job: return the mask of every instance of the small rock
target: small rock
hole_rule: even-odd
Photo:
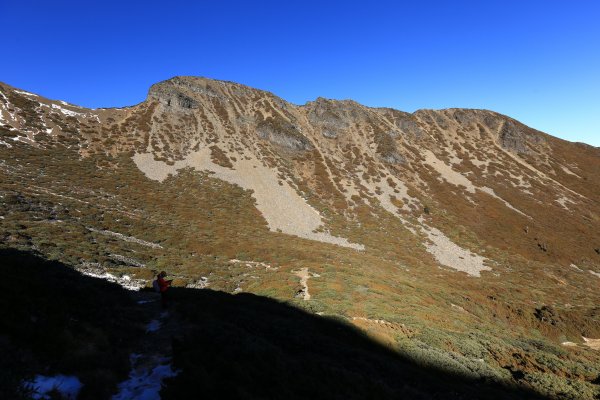
[[[538,243],[538,246],[542,251],[547,252],[548,250],[548,245],[545,243]]]

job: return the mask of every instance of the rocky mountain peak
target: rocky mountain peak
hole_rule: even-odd
[[[89,109],[0,84],[0,247],[27,249],[74,266],[80,271],[134,287],[149,285],[156,270],[167,269],[176,285],[234,293],[249,292],[296,304],[310,313],[332,315],[358,327],[396,351],[407,351],[407,357],[452,367],[470,379],[520,383],[556,398],[568,390],[571,398],[594,398],[600,357],[593,352],[600,334],[598,319],[600,264],[600,149],[574,144],[543,134],[507,116],[490,111],[466,109],[422,110],[410,113],[388,108],[370,108],[351,101],[320,99],[296,106],[270,93],[234,83],[193,77],[176,77],[151,86],[146,101],[127,108]]]
[[[150,86],[147,99],[151,100],[155,99],[166,105],[186,109],[198,108],[198,101],[210,99],[219,100],[225,102],[230,101],[232,97],[240,98],[267,97],[275,97],[270,93],[232,82],[216,80],[202,77],[184,76],[177,76]]]

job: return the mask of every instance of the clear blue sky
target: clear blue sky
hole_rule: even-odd
[[[491,109],[515,118],[535,128],[566,139],[600,146],[600,2],[572,0],[438,1],[237,1],[60,1],[0,0],[2,27],[2,55],[0,61],[0,81],[49,97],[90,107],[131,105],[144,100],[150,84],[178,75],[194,75],[233,81],[270,91],[298,105],[319,97],[354,100],[370,106],[387,106],[410,112],[420,108],[470,107]]]

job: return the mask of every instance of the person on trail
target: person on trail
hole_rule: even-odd
[[[167,292],[170,286],[171,286],[172,280],[165,280],[166,275],[167,275],[165,271],[161,271],[157,276],[157,281],[161,297],[162,306],[167,308],[168,302],[168,297]]]

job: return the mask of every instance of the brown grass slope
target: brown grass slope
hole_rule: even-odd
[[[0,241],[2,246],[37,250],[50,258],[138,279],[149,279],[154,271],[166,268],[180,286],[204,286],[227,292],[251,292],[287,301],[314,313],[339,316],[402,354],[461,374],[514,382],[552,397],[592,398],[598,394],[598,353],[584,346],[582,337],[600,338],[598,279],[600,270],[600,149],[566,142],[534,130],[506,116],[480,109],[421,110],[411,114],[391,109],[372,109],[354,102],[319,99],[298,107],[271,94],[238,84],[193,77],[178,77],[151,86],[146,102],[128,108],[91,110],[47,99],[0,84]],[[233,173],[247,162],[268,168],[277,178],[276,186],[289,186],[320,215],[323,224],[318,230],[364,246],[363,251],[281,233],[271,227],[253,192],[186,163],[186,159],[206,148],[213,164]],[[456,246],[488,259],[479,279],[439,262],[428,249],[427,229],[435,227]],[[157,166],[181,166],[180,171],[160,182],[148,178],[131,158],[136,154],[151,154]],[[308,267],[310,300],[301,300],[302,286],[295,271]],[[572,348],[560,345],[566,340],[580,344]]]

